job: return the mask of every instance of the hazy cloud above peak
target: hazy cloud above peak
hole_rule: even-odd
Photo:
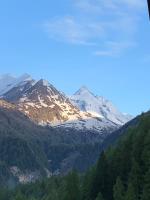
[[[74,5],[79,8],[84,9],[86,11],[94,11],[103,12],[105,8],[108,9],[115,10],[119,9],[120,11],[124,9],[134,9],[134,11],[143,9],[144,6],[145,8],[145,2],[147,1],[141,0],[119,0],[121,1],[115,0],[72,0],[74,1]]]
[[[93,0],[69,0],[72,11],[68,11],[65,15],[57,16],[44,22],[44,28],[48,34],[49,37],[56,40],[60,42],[66,42],[71,44],[86,45],[93,45],[97,48],[94,53],[95,55],[100,56],[107,56],[120,55],[129,48],[133,47],[136,42],[135,37],[139,24],[141,17],[143,14],[146,2],[142,0]],[[111,41],[111,44],[108,42]]]
[[[44,23],[44,27],[45,27],[47,32],[48,32],[49,37],[60,41],[63,41],[75,44],[92,44],[92,39],[97,38],[101,38],[104,33],[105,29],[104,31],[103,25],[98,22],[93,22],[85,23],[85,22],[81,20],[79,21],[73,16],[63,16],[60,18],[58,17],[54,19],[48,21]]]

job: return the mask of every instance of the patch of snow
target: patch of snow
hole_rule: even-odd
[[[58,95],[53,95],[53,98],[57,100],[58,100]]]
[[[96,112],[92,111],[88,111],[88,113],[89,113],[93,116],[100,118],[104,118],[105,117],[100,114]]]
[[[43,86],[49,87],[50,85],[48,81],[43,79],[42,80]]]
[[[32,107],[35,107],[36,104],[31,102],[27,102],[26,105],[28,105]]]
[[[50,105],[49,108],[54,108],[55,107],[54,103],[53,105]]]
[[[109,129],[109,132],[116,130],[117,128],[116,124],[110,122],[109,124],[107,120],[99,120],[95,118],[90,118],[86,119],[74,120],[71,121],[69,120],[64,123],[61,123],[54,126],[55,127],[73,128],[75,129],[82,130],[93,130],[99,132],[99,134],[103,134],[105,129],[105,131],[108,131]]]
[[[41,105],[41,106],[46,107],[48,107],[48,105],[43,102],[45,101],[41,99],[39,95],[38,98],[38,99]]]
[[[28,100],[28,98],[27,97],[23,97],[21,98],[20,98],[19,102],[24,102]]]

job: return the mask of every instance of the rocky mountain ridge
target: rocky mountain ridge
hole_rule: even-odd
[[[59,91],[51,84],[47,81],[43,79],[36,81],[26,74],[19,78],[15,78],[8,76],[1,77],[0,82],[4,82],[5,88],[0,90],[1,98],[15,105],[17,109],[25,114],[32,120],[36,123],[41,125],[45,125],[79,129],[95,130],[101,133],[105,131],[111,132],[130,120],[125,118],[122,113],[121,113],[109,102],[100,100],[100,98],[93,95],[88,89],[84,88],[80,89],[77,93],[70,98],[63,93]],[[7,84],[5,83],[9,80]]]

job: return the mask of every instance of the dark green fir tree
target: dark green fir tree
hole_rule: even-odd
[[[113,194],[114,200],[124,200],[125,192],[124,186],[119,176],[116,181],[116,185],[115,183],[113,190]]]

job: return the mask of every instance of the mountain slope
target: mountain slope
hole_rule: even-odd
[[[96,96],[92,93],[85,87],[82,87],[72,96],[70,98],[73,104],[83,111],[88,112],[97,116],[98,117],[103,118],[112,122],[119,125],[122,125],[126,123],[130,120],[132,119],[132,117],[128,115],[122,114],[111,102],[100,96]]]
[[[77,129],[84,130],[84,129],[97,131],[102,134],[105,132],[112,132],[120,126],[114,122],[93,113],[91,112],[82,111],[74,105],[72,103],[69,98],[65,96],[62,92],[58,91],[55,87],[46,81],[42,79],[37,82],[31,79],[22,83],[18,84],[3,95],[3,99],[10,102],[15,104],[19,110],[25,114],[31,119],[35,122],[42,125],[46,125],[64,127]]]
[[[8,101],[12,102],[16,104],[19,110],[27,114],[34,121],[40,124],[54,124],[56,125],[64,122],[68,120],[77,120],[81,118],[87,118],[91,117],[91,115],[87,113],[81,113],[79,109],[72,105],[68,98],[61,93],[53,86],[46,81],[42,79],[41,79],[33,85],[27,86],[27,83],[26,86],[25,84],[26,88],[25,90],[20,88],[20,86],[16,87],[17,91],[21,91],[20,95],[16,96],[16,92],[13,92],[14,88],[8,92],[4,95],[4,99]]]
[[[95,163],[101,150],[102,150],[101,145],[104,139],[107,135],[106,133],[101,135],[96,132],[71,129],[46,127],[39,126],[31,121],[28,117],[23,114],[22,112],[18,111],[16,106],[6,102],[4,100],[0,100],[0,169],[1,167],[8,173],[1,173],[1,179],[5,182],[0,181],[0,184],[6,184],[20,182],[24,183],[28,182],[33,181],[40,178],[50,176],[51,173],[56,174],[65,174],[69,171],[74,168],[77,170],[82,172]]]
[[[121,200],[129,199],[136,200],[150,200],[150,133],[150,111],[138,117],[132,124],[132,128],[124,130],[124,136],[123,134],[115,147],[109,148],[106,152],[102,152],[100,156],[96,165],[94,166],[83,175],[79,176],[76,172],[69,173],[66,177],[54,177],[38,183],[22,186],[18,187],[15,192],[17,195],[19,190],[19,194],[25,198],[23,199],[35,199],[39,200],[41,199],[46,200],[50,198],[62,200],[71,198],[73,199],[92,200],[99,199],[112,200],[116,199]],[[11,195],[11,199],[14,194],[14,190]]]

